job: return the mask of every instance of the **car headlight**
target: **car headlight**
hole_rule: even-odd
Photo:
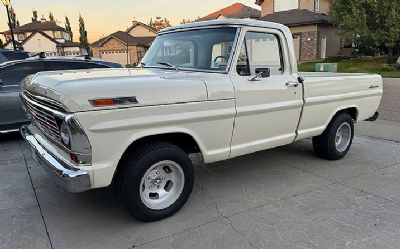
[[[91,163],[91,152],[92,152],[90,143],[83,129],[76,118],[71,114],[59,118],[59,130],[61,142],[68,151],[67,152],[69,153],[71,160],[77,164],[81,164],[82,165]]]
[[[61,124],[60,129],[60,136],[63,144],[68,148],[70,148],[71,138],[68,127],[65,121],[64,120]]]

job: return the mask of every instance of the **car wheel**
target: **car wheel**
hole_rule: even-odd
[[[340,113],[335,116],[322,135],[313,138],[313,148],[315,153],[320,157],[330,160],[338,160],[343,158],[347,154],[351,147],[354,135],[354,122],[351,116],[347,113]]]
[[[176,146],[165,142],[155,142],[141,147],[123,160],[120,166],[122,167],[117,176],[115,184],[118,197],[126,208],[137,218],[143,221],[156,221],[170,216],[177,212],[186,202],[192,192],[194,180],[194,174],[192,162],[188,156],[183,150]]]

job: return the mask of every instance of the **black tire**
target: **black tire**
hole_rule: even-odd
[[[157,221],[169,217],[181,209],[188,199],[192,191],[194,182],[194,171],[192,163],[189,157],[183,150],[176,146],[165,142],[151,142],[140,147],[132,153],[126,156],[121,162],[119,170],[114,181],[114,185],[117,196],[125,208],[134,216],[138,219],[144,221]],[[166,160],[174,162],[180,166],[183,172],[184,178],[183,189],[177,200],[167,207],[162,209],[151,209],[142,201],[140,192],[142,189],[141,182],[147,171],[153,166],[158,163]]]
[[[354,122],[351,116],[347,113],[342,113],[336,114],[324,132],[319,136],[313,138],[313,148],[316,155],[322,158],[329,160],[338,160],[343,158],[347,154],[351,147],[354,136]],[[350,141],[344,150],[338,150],[336,143],[336,134],[338,130],[342,125],[347,123],[350,127],[351,133],[350,137]]]

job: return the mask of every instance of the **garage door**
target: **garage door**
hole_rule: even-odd
[[[297,61],[300,61],[300,43],[301,37],[299,34],[298,36],[294,36],[294,45],[296,57]]]
[[[114,62],[119,63],[123,65],[130,64],[130,58],[128,58],[129,60],[127,64],[127,55],[126,51],[102,51],[101,54],[101,58],[105,60]]]

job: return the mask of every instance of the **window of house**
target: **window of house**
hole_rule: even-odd
[[[25,40],[26,37],[25,34],[19,34],[17,35],[18,41],[22,41]]]
[[[315,0],[315,11],[318,12],[320,11],[320,0]]]
[[[56,39],[62,39],[63,37],[62,32],[60,31],[53,31],[54,37]]]
[[[283,62],[282,51],[279,38],[273,34],[254,32],[248,32],[245,37],[245,40],[241,48],[237,64],[237,73],[242,76],[246,76],[255,75],[256,68],[269,68],[271,75],[281,75],[284,71],[284,67]]]

